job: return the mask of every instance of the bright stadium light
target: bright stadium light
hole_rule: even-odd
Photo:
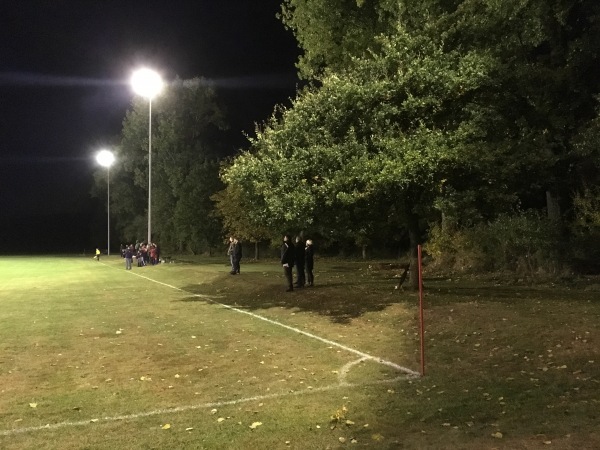
[[[151,176],[152,172],[151,167],[151,127],[152,123],[151,119],[152,103],[152,99],[159,94],[163,87],[163,81],[158,73],[148,68],[143,68],[134,72],[131,78],[131,84],[134,91],[137,94],[148,99],[149,103],[149,129],[148,133],[149,147],[149,164],[148,187],[148,232],[147,241],[149,245],[151,242]]]
[[[107,255],[110,255],[110,166],[114,163],[115,159],[114,155],[111,151],[103,149],[98,152],[96,156],[96,159],[99,165],[107,168]]]

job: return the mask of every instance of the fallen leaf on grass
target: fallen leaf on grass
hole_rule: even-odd
[[[254,429],[255,429],[263,424],[261,423],[263,422],[253,422],[249,427],[249,428]]]
[[[344,443],[346,442],[346,438],[342,437],[339,437],[339,442]]]
[[[29,405],[31,408],[35,408],[37,407],[37,403],[29,403]]]
[[[376,441],[378,442],[383,440],[385,438],[380,434],[379,433],[371,436],[372,440]]]
[[[492,433],[491,436],[499,439],[503,438],[503,434],[500,432],[494,432],[496,433]]]
[[[92,423],[96,423],[100,420],[98,419],[91,419],[90,422]]]
[[[186,431],[190,431],[194,429],[193,427],[189,427],[184,430]]]
[[[226,419],[221,417],[217,419],[217,422],[221,423],[222,422]]]
[[[161,427],[163,430],[170,429],[171,427],[171,425],[167,423],[168,424],[166,424]]]

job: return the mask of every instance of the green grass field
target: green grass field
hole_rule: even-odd
[[[426,376],[420,378],[418,294],[394,289],[394,273],[378,263],[317,260],[315,286],[286,294],[282,271],[276,262],[243,262],[241,276],[229,276],[225,258],[201,259],[126,271],[120,257],[103,257],[100,264],[89,257],[2,257],[0,265],[0,449],[206,449],[463,448],[600,448],[600,435],[597,430],[600,401],[600,291],[597,279],[580,280],[570,285],[529,286],[504,280],[436,278],[425,271]]]

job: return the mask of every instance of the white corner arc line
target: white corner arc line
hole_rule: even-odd
[[[340,371],[339,372],[338,379],[341,385],[342,384],[346,385],[348,384],[346,381],[346,377],[352,367],[366,360],[366,358],[360,358],[358,359],[350,362],[344,365]]]

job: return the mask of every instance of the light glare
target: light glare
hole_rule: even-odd
[[[98,163],[99,164],[104,167],[109,167],[114,163],[115,159],[114,155],[111,151],[107,150],[102,150],[97,153],[96,159]]]
[[[163,85],[163,81],[158,73],[150,69],[143,68],[134,72],[131,78],[131,84],[135,93],[150,100],[154,98],[162,89]]]

